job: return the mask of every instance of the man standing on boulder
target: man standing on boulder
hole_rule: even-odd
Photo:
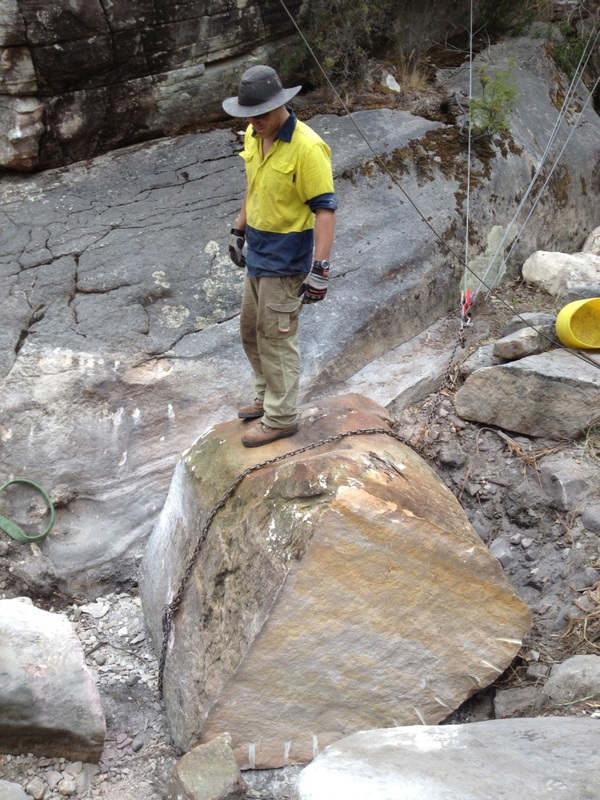
[[[248,119],[244,147],[240,155],[245,163],[247,186],[241,210],[231,231],[230,258],[239,267],[246,268],[240,322],[242,344],[255,374],[255,401],[239,410],[239,418],[258,421],[247,429],[242,438],[245,447],[256,447],[293,435],[298,431],[298,399],[300,364],[298,341],[298,320],[302,304],[317,302],[326,296],[330,253],[334,238],[336,201],[329,146],[286,105],[300,90],[301,86],[285,90],[275,70],[267,66],[253,66],[242,74],[237,96],[223,100],[223,108],[230,116]]]

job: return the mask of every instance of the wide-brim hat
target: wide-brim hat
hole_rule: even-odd
[[[277,73],[272,67],[258,65],[250,68],[243,73],[239,85],[237,97],[230,97],[223,101],[222,106],[226,113],[234,117],[253,117],[269,112],[286,104],[301,90],[302,86],[298,86],[285,90]]]

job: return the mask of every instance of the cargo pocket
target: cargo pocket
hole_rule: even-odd
[[[268,338],[285,338],[291,336],[296,332],[298,325],[298,318],[301,305],[301,300],[296,300],[284,303],[267,303],[268,316],[265,334]]]

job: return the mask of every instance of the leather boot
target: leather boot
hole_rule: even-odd
[[[264,413],[263,404],[262,400],[256,398],[253,403],[247,406],[240,408],[238,412],[238,417],[242,419],[253,419],[260,418]]]
[[[282,438],[286,438],[292,436],[298,432],[299,428],[298,423],[282,428],[274,428],[267,425],[261,421],[257,424],[252,426],[248,430],[242,437],[242,444],[246,447],[256,447],[268,444]]]

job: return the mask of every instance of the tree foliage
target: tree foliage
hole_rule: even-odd
[[[390,27],[390,20],[395,20],[393,0],[308,0],[304,6],[299,20],[299,24],[309,44],[324,70],[337,89],[344,89],[357,84],[364,76],[368,61],[372,54],[385,39]],[[290,60],[295,60],[294,68],[303,70],[315,85],[322,85],[326,80],[305,47],[301,45],[296,52],[290,54]]]
[[[514,78],[514,64],[510,64],[507,69],[498,71],[492,75],[486,65],[480,66],[478,74],[481,91],[480,95],[471,99],[470,104],[470,110],[472,130],[475,136],[493,135],[510,129],[510,113],[514,110],[517,100],[517,88]]]

